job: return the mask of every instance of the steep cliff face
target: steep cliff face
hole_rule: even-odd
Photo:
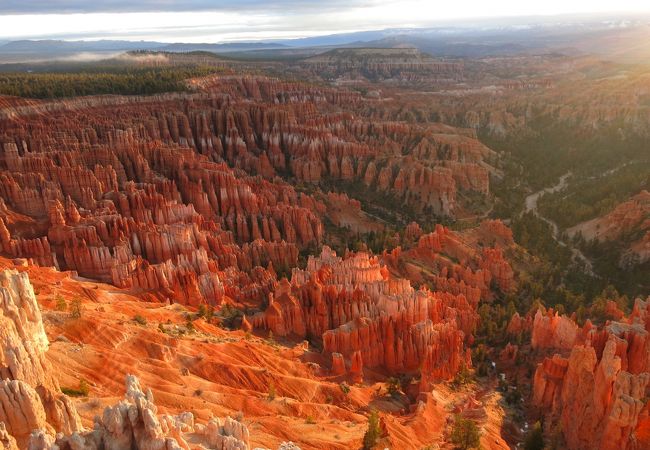
[[[611,322],[602,329],[592,328],[577,338],[574,346],[570,346],[567,339],[542,339],[545,343],[551,346],[558,344],[571,351],[566,358],[557,354],[538,365],[534,379],[533,402],[550,416],[551,421],[559,423],[569,449],[635,449],[648,447],[646,428],[648,404],[648,384],[650,380],[650,351],[648,301],[637,300],[633,314],[622,322]],[[548,325],[550,321],[542,321],[536,316],[534,331],[541,323]],[[577,330],[574,323],[569,329]],[[545,319],[558,319],[557,315]],[[566,336],[564,332],[555,335]]]
[[[7,270],[0,272],[0,380],[0,422],[4,424],[5,431],[23,445],[33,429],[72,433],[80,429],[81,423],[74,407],[68,398],[60,394],[59,385],[45,356],[49,343],[44,329],[40,311],[27,274]]]
[[[632,197],[627,201],[620,204],[605,216],[578,225],[568,230],[570,235],[580,232],[586,240],[596,239],[600,241],[613,240],[619,239],[625,235],[631,233],[635,228],[639,227],[644,230],[650,226],[650,192],[644,190]]]

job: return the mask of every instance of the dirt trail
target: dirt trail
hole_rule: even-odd
[[[540,197],[547,193],[554,193],[565,189],[568,185],[568,180],[572,174],[570,171],[560,177],[559,181],[553,186],[547,187],[527,196],[525,200],[524,212],[531,212],[551,226],[552,230],[552,235],[558,244],[571,250],[574,261],[579,260],[584,264],[585,272],[591,276],[598,277],[593,270],[593,264],[591,260],[584,255],[581,251],[570,244],[560,239],[559,227],[555,222],[548,218],[541,215],[538,209],[538,202]]]

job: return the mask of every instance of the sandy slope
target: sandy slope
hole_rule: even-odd
[[[63,387],[77,387],[80,379],[86,379],[91,385],[90,397],[75,399],[85,426],[91,426],[93,417],[101,412],[104,405],[118,401],[123,395],[125,374],[136,374],[144,385],[151,387],[162,412],[192,411],[201,422],[212,416],[236,415],[241,411],[250,430],[252,446],[275,447],[281,442],[291,440],[303,448],[336,449],[360,448],[370,406],[379,409],[387,436],[382,443],[394,449],[417,449],[434,444],[450,448],[445,442],[450,432],[450,416],[459,411],[478,418],[484,429],[483,444],[485,448],[509,448],[500,437],[503,413],[494,394],[476,402],[478,385],[455,393],[445,384],[439,385],[433,393],[422,396],[410,410],[406,402],[375,394],[383,389],[382,374],[368,373],[365,385],[353,386],[347,395],[339,385],[345,380],[328,376],[327,363],[316,350],[301,342],[276,342],[239,331],[226,331],[201,319],[193,321],[194,331],[178,336],[178,330],[186,330],[188,310],[181,306],[147,302],[109,285],[76,279],[73,274],[58,272],[53,269],[30,266],[17,268],[28,272],[43,311],[47,334],[51,342],[48,356]],[[80,298],[82,305],[82,318],[71,318],[69,312],[56,311],[57,295],[69,300]],[[13,267],[12,261],[0,257],[0,268]],[[270,385],[276,391],[275,400],[269,400]],[[147,320],[144,325],[133,320],[137,315]],[[166,333],[159,330],[161,322]]]

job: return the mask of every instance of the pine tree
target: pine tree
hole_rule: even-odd
[[[376,410],[372,410],[368,418],[368,428],[363,438],[363,446],[364,450],[368,450],[373,448],[375,446],[381,435],[381,431],[379,423],[379,418],[378,414]]]
[[[457,449],[464,450],[477,449],[480,445],[480,433],[474,422],[468,419],[464,419],[457,415],[455,419],[454,427],[452,431],[451,438],[452,443],[456,446]]]

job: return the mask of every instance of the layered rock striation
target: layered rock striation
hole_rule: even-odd
[[[229,417],[224,419],[212,418],[203,423],[196,423],[192,413],[187,412],[176,415],[159,414],[150,390],[143,391],[137,378],[130,375],[126,377],[126,392],[124,400],[105,408],[102,415],[96,416],[92,430],[84,430],[73,403],[67,396],[62,395],[52,367],[45,356],[49,344],[33,289],[26,272],[19,273],[14,270],[0,271],[0,397],[0,448],[7,450],[27,449],[34,450],[156,449],[173,450],[200,448],[224,450],[246,450],[250,448],[248,428],[241,422]]]

